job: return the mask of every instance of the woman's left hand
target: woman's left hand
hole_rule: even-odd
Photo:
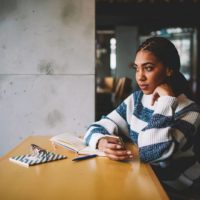
[[[151,105],[154,105],[155,101],[157,101],[159,97],[164,96],[174,96],[174,93],[172,89],[168,84],[164,83],[165,84],[162,84],[156,87],[153,93]]]
[[[116,161],[123,161],[134,158],[133,157],[132,152],[128,150],[126,150],[124,145],[120,143],[118,139],[110,137],[104,137],[100,139],[98,143],[98,149],[104,152],[108,158],[109,158]]]

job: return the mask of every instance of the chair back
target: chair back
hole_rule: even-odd
[[[131,94],[132,90],[132,85],[131,87],[132,81],[131,79],[126,77],[123,77],[119,79],[116,86],[115,91],[115,106],[119,105],[123,100]]]

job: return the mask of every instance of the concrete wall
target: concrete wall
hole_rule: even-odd
[[[55,135],[63,132],[67,132],[78,135],[83,135],[88,125],[94,120],[95,72],[94,62],[95,56],[95,41],[94,37],[95,25],[95,4],[94,0],[8,0],[0,0],[0,155],[2,155],[13,147],[26,137],[30,135]]]

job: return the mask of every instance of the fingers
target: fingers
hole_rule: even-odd
[[[106,138],[102,138],[102,140],[101,138],[98,144],[98,149],[99,149],[105,152],[107,148],[108,149],[115,150],[120,150],[124,149],[125,151],[125,147],[118,141],[113,141],[113,139],[111,143],[110,139]]]
[[[123,144],[121,143],[123,143],[120,137],[112,135],[108,135],[104,137],[109,143]]]
[[[106,144],[105,142],[105,148],[116,150],[122,149],[126,149],[125,148],[119,141],[116,143],[112,143],[109,141],[108,140]]]
[[[151,102],[152,107],[154,105],[155,101],[158,101],[156,100],[160,97],[158,93],[155,91],[153,94]]]
[[[113,160],[120,161],[127,160],[133,158],[133,156],[131,152],[132,151],[122,150],[116,150],[115,148],[115,150],[107,148],[106,150],[105,148],[105,152],[107,156],[108,157]]]
[[[153,106],[155,102],[156,101],[157,101],[159,97],[164,96],[174,96],[173,90],[172,89],[168,84],[164,83],[165,84],[162,84],[156,87],[153,93],[151,104]]]
[[[133,158],[133,156],[126,156],[128,155],[122,156],[118,156],[111,154],[106,154],[108,158],[110,158],[112,160],[118,161],[122,161],[129,160]]]
[[[133,158],[133,156],[131,152],[131,151],[125,149],[124,146],[123,146],[119,144],[107,143],[105,147],[104,152],[106,153],[107,157],[108,157],[113,160],[119,161],[126,160],[132,158]]]
[[[131,151],[125,149],[125,147],[119,140],[118,138],[116,141],[116,138],[107,138],[103,137],[105,138],[100,139],[98,146],[99,149],[103,151],[106,155],[108,157],[113,160],[120,161],[126,160],[134,157],[133,156],[131,152]]]

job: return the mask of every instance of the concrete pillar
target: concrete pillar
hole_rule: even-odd
[[[42,1],[28,0],[2,0],[0,10],[0,114],[0,156],[18,144],[23,139],[30,135],[55,135],[64,132],[83,136],[88,125],[94,121],[95,117],[95,106],[94,102],[95,98],[95,0],[48,0]]]

